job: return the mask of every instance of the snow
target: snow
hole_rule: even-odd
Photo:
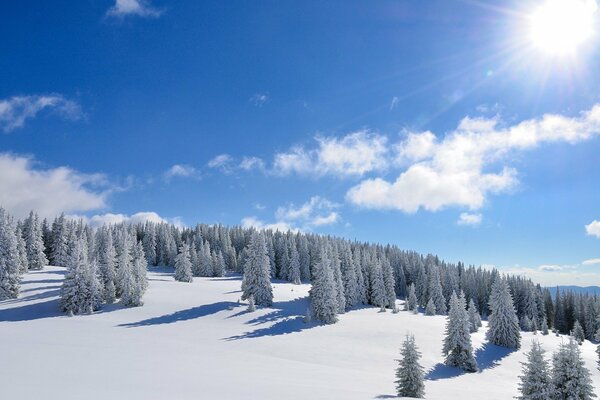
[[[247,313],[247,303],[239,304],[241,278],[237,276],[218,278],[195,278],[192,283],[176,282],[167,270],[151,270],[143,307],[123,308],[116,303],[92,315],[68,317],[59,312],[58,297],[65,270],[59,267],[49,267],[25,274],[20,298],[0,302],[0,381],[4,398],[119,399],[309,399],[362,399],[393,398],[395,391],[395,371],[400,347],[406,333],[414,333],[426,372],[425,390],[427,399],[509,399],[516,395],[518,377],[532,338],[539,339],[548,356],[564,338],[523,333],[522,349],[515,352],[487,344],[484,338],[486,325],[471,336],[480,372],[471,374],[443,366],[442,346],[445,317],[417,315],[405,311],[380,313],[378,308],[361,308],[339,316],[339,322],[333,325],[305,324],[303,320],[308,304],[309,285],[274,283],[274,306]],[[581,348],[588,368],[592,374],[596,392],[600,397],[600,373],[597,368],[595,345],[586,340]]]

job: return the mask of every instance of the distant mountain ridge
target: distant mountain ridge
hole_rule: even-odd
[[[554,295],[555,288],[558,287],[561,292],[570,291],[576,293],[584,293],[595,294],[600,295],[600,286],[587,286],[563,285],[557,286],[548,286],[548,287]]]

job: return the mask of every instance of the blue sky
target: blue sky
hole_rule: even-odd
[[[454,261],[495,266],[529,275],[543,284],[600,284],[600,41],[595,33],[565,54],[532,44],[530,17],[545,1],[357,1],[303,2],[298,1],[91,1],[11,2],[0,6],[0,111],[0,203],[21,218],[31,207],[48,217],[60,212],[88,218],[93,224],[129,219],[163,219],[189,225],[199,222],[290,228],[397,245]],[[600,27],[596,2],[578,0],[587,7],[593,29]]]

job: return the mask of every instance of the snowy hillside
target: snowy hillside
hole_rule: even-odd
[[[122,308],[117,305],[107,306],[93,315],[68,317],[58,310],[58,297],[65,269],[48,266],[45,270],[25,273],[20,298],[0,302],[0,384],[5,398],[118,399],[373,399],[394,397],[394,371],[400,345],[406,332],[412,332],[423,355],[422,363],[427,370],[426,399],[509,399],[516,395],[520,364],[529,348],[533,334],[523,333],[523,348],[517,352],[486,344],[484,338],[485,326],[472,336],[480,372],[469,375],[443,365],[441,353],[445,316],[414,315],[404,311],[395,314],[368,307],[342,314],[336,325],[304,324],[303,317],[307,308],[308,285],[274,283],[274,307],[247,313],[245,304],[238,304],[240,293],[240,278],[236,276],[220,278],[195,278],[193,283],[175,282],[170,272],[152,269],[144,307]],[[600,373],[597,368],[595,346],[587,340],[582,346],[587,368],[592,372],[596,393],[600,396]],[[544,349],[550,352],[556,349],[562,338],[537,335]]]

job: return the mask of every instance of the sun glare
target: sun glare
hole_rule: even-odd
[[[574,53],[579,45],[594,35],[594,15],[598,8],[596,0],[548,0],[533,12],[530,17],[531,41],[535,46],[552,55],[561,55]]]

